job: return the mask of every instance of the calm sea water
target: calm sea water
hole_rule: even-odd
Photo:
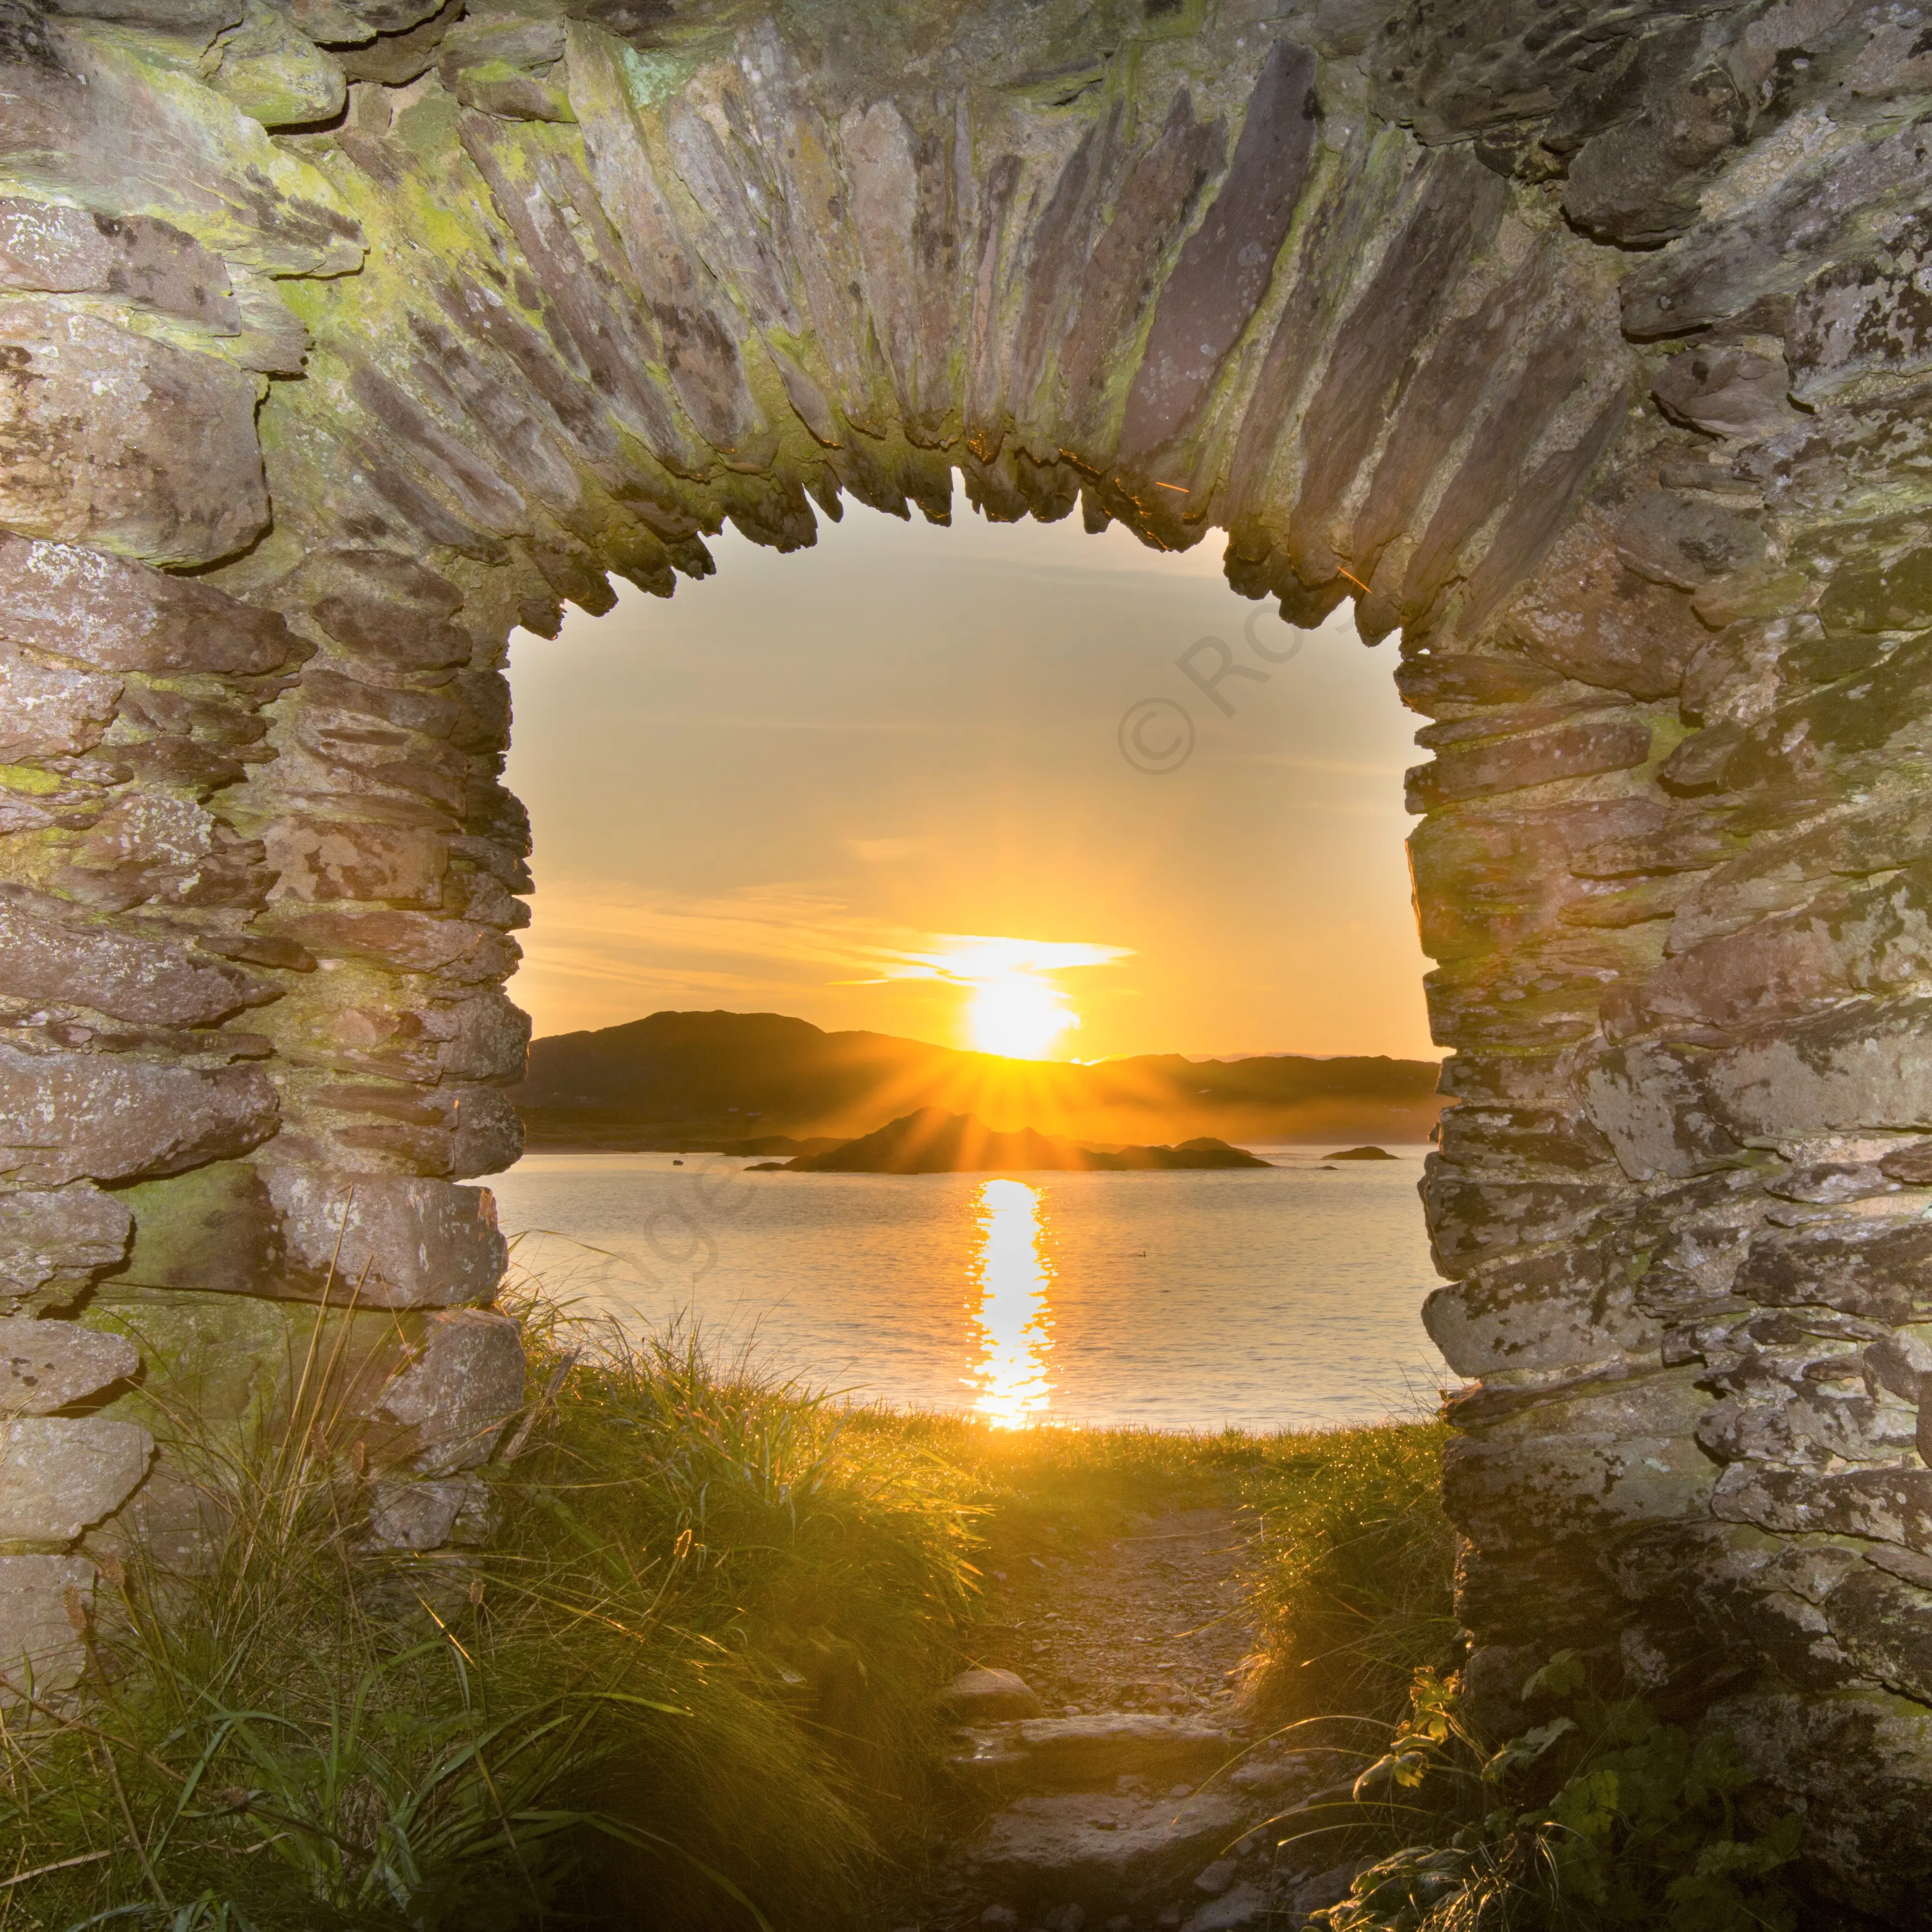
[[[665,1154],[532,1154],[491,1182],[518,1262],[559,1299],[640,1329],[694,1319],[710,1341],[820,1387],[900,1404],[975,1411],[994,1420],[1268,1430],[1372,1420],[1432,1406],[1448,1373],[1419,1325],[1419,1304],[1434,1283],[1415,1188],[1424,1149],[1323,1171],[1318,1150],[1256,1147],[1276,1168],[1210,1172],[901,1177],[744,1172],[745,1162],[694,1154],[680,1168]]]

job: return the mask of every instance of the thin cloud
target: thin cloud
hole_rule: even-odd
[[[526,970],[616,984],[749,997],[806,984],[863,984],[927,978],[962,984],[1012,973],[1043,974],[1126,958],[1131,950],[1102,944],[934,932],[855,914],[842,899],[810,885],[777,883],[707,897],[620,888],[591,880],[547,882],[543,895],[544,924]]]

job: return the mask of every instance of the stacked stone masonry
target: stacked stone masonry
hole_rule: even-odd
[[[1401,634],[1396,676],[1430,758],[1410,776],[1415,892],[1451,1110],[1424,1191],[1443,1287],[1427,1322],[1466,1389],[1447,1469],[1472,1690],[1498,1724],[1540,1658],[1573,1645],[1639,1685],[1714,1711],[1808,1816],[1820,1898],[1907,1924],[1932,1834],[1932,20],[1918,0],[938,0],[914,7],[574,0],[0,0],[0,1646],[12,1695],[74,1682],[95,1565],[132,1544],[188,1565],[213,1533],[189,1461],[158,1419],[187,1400],[225,1426],[274,1427],[319,1333],[346,1337],[372,1540],[416,1551],[488,1533],[474,1468],[524,1396],[486,1174],[514,1160],[526,1022],[503,995],[531,884],[526,818],[503,787],[508,637],[612,605],[612,572],[658,596],[710,571],[710,533],[797,548],[844,500],[946,521],[956,483],[987,517],[1118,521],[1167,550],[1225,536],[1229,580],[1305,626],[1350,599],[1366,642]]]

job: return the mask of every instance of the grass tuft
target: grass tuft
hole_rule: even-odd
[[[938,1768],[946,1740],[932,1694],[970,1652],[980,1603],[976,1556],[987,1544],[1116,1526],[1147,1508],[1245,1504],[1255,1530],[1264,1648],[1257,1693],[1270,1713],[1339,1707],[1394,1715],[1414,1670],[1447,1642],[1448,1534],[1433,1502],[1439,1432],[1412,1426],[1277,1437],[1046,1430],[1005,1432],[964,1418],[845,1406],[676,1333],[637,1343],[570,1324],[535,1304],[524,1312],[538,1398],[483,1475],[497,1526],[487,1548],[417,1557],[361,1548],[365,1480],[328,1408],[326,1364],[304,1379],[294,1420],[272,1439],[242,1444],[186,1432],[179,1448],[218,1534],[204,1574],[104,1563],[82,1696],[0,1718],[0,1932],[69,1932],[107,1924],[167,1932],[508,1932],[530,1925],[809,1932],[864,1923],[883,1888],[899,1896],[960,1804]]]

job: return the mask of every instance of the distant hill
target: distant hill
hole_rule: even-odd
[[[859,1137],[923,1107],[972,1115],[997,1132],[1024,1130],[1089,1142],[1145,1144],[1209,1135],[1240,1141],[1262,1138],[1341,1144],[1352,1141],[1423,1142],[1444,1104],[1435,1094],[1437,1063],[1372,1057],[1320,1059],[1286,1054],[1197,1063],[1177,1054],[1136,1056],[1087,1065],[1000,1058],[866,1031],[827,1032],[802,1020],[773,1014],[666,1011],[621,1026],[542,1038],[531,1046],[526,1079],[512,1091],[534,1147],[749,1147],[753,1140]]]
[[[1212,1137],[1198,1138],[1177,1146],[1137,1146],[1108,1150],[1088,1148],[1028,1130],[997,1133],[969,1114],[950,1114],[934,1108],[917,1110],[868,1135],[823,1152],[800,1156],[784,1164],[789,1172],[900,1174],[1054,1171],[1144,1172],[1235,1168],[1265,1168],[1271,1164]]]

